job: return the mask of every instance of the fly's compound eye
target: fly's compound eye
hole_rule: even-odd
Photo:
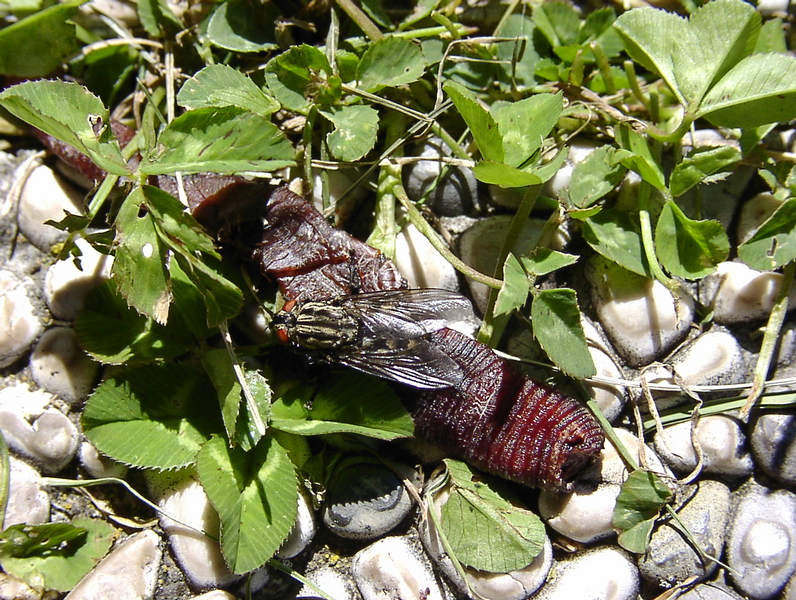
[[[275,332],[277,337],[282,343],[287,344],[290,340],[289,335],[286,328],[282,327],[276,327]]]

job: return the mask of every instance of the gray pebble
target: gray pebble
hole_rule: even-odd
[[[98,371],[98,365],[88,357],[80,347],[74,329],[65,327],[52,327],[44,333],[31,354],[30,365],[31,374],[35,382],[44,389],[58,396],[70,404],[77,404],[86,398],[96,379]]]
[[[685,292],[680,292],[677,307],[671,292],[658,281],[645,278],[625,270],[599,256],[595,256],[589,262],[587,273],[592,298],[599,320],[617,352],[633,367],[648,364],[666,354],[687,335],[693,316],[693,300]]]
[[[658,526],[652,534],[647,552],[639,561],[639,567],[642,577],[660,587],[669,588],[694,575],[700,579],[712,575],[719,565],[711,560],[704,562],[700,556],[675,528],[671,523],[667,522]],[[709,556],[716,558],[721,557],[730,505],[730,489],[725,485],[717,481],[703,479],[691,491],[692,495],[684,506],[677,511],[679,519],[692,535],[700,549]]]
[[[477,182],[471,169],[462,167],[448,167],[446,175],[438,182],[436,187],[429,197],[429,205],[438,216],[453,216],[471,213],[478,205],[478,191]],[[435,181],[441,172],[442,164],[437,159],[441,156],[450,156],[450,150],[439,138],[429,140],[421,150],[419,156],[429,159],[413,163],[404,169],[404,182],[408,195],[415,200],[422,197],[427,188]]]
[[[588,345],[588,350],[597,371],[596,375],[600,377],[619,379],[624,379],[624,374],[621,368],[614,359],[607,343],[594,325],[582,317],[581,322]],[[619,417],[625,405],[627,399],[624,386],[620,386],[601,383],[584,382],[584,386],[590,396],[597,404],[601,411],[608,421],[613,422]]]
[[[697,440],[703,453],[703,472],[708,473],[721,474],[731,477],[745,476],[751,473],[754,467],[752,459],[746,447],[746,438],[740,425],[735,419],[724,415],[711,415],[700,418],[697,428]],[[682,474],[690,473],[697,466],[698,458],[691,439],[692,422],[688,421],[664,428],[663,435],[655,434],[655,448],[662,459],[676,472]]]
[[[413,505],[401,479],[391,470],[383,465],[372,462],[353,461],[341,465],[335,472],[327,490],[326,502],[323,512],[323,522],[330,531],[343,538],[365,540],[375,539],[391,530],[404,520],[411,512]],[[418,475],[407,467],[401,467],[403,471],[402,475],[412,481]]]
[[[3,523],[5,527],[21,523],[36,524],[48,522],[50,513],[50,499],[48,494],[41,484],[41,477],[37,470],[21,460],[13,456],[9,456],[10,477],[8,502]]]
[[[90,477],[96,478],[113,477],[123,478],[127,471],[127,466],[100,454],[96,448],[89,441],[82,441],[78,449],[78,460]]]
[[[733,515],[727,543],[727,562],[732,571],[728,573],[736,588],[744,594],[756,599],[768,599],[778,594],[793,574],[796,567],[796,495],[786,490],[771,491],[751,480],[735,493],[738,498]]]
[[[700,583],[678,597],[678,600],[743,600],[743,598],[725,584],[718,582],[711,582],[707,583]]]
[[[751,435],[751,447],[756,464],[763,469],[766,473],[787,484],[792,485],[796,484],[796,415],[784,413],[767,413],[759,416],[754,423]]]
[[[53,244],[66,238],[67,233],[44,223],[49,220],[60,221],[66,216],[65,211],[75,214],[82,213],[83,196],[63,181],[48,166],[39,166],[33,170],[25,184],[20,197],[18,220],[20,230],[31,243],[44,252],[48,252]]]
[[[577,553],[571,557],[557,562],[550,580],[534,598],[540,600],[636,600],[639,590],[639,575],[637,567],[625,551],[613,547],[603,547]]]
[[[769,192],[765,192],[756,195],[744,203],[739,216],[737,228],[737,236],[739,245],[752,237],[756,231],[765,220],[769,218],[782,203],[782,201],[778,200]]]
[[[422,551],[404,537],[385,537],[357,552],[352,561],[351,573],[364,600],[443,600],[443,596],[428,562]]]
[[[689,342],[687,346],[672,359],[672,367],[685,385],[709,385],[739,383],[745,380],[746,368],[741,348],[734,336],[726,331],[718,329],[703,333]]]
[[[26,353],[35,340],[43,330],[43,324],[35,304],[35,287],[32,279],[28,277],[20,277],[10,270],[4,269],[0,271],[0,368],[8,366]]]
[[[236,600],[235,596],[228,592],[221,590],[212,590],[196,596],[192,596],[190,600]]]
[[[160,538],[151,530],[145,530],[131,536],[119,544],[79,582],[67,596],[65,600],[106,600],[110,597],[120,600],[144,600],[152,597],[157,584],[162,553],[159,546]]]
[[[755,270],[740,262],[723,262],[718,265],[716,271],[700,281],[700,301],[714,310],[714,319],[717,323],[734,324],[766,319],[770,313],[777,293],[782,283],[783,274],[772,272],[763,272]],[[793,306],[796,301],[796,286],[793,286],[789,298],[789,306]]]

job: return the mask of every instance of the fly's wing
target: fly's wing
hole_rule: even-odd
[[[435,389],[459,386],[465,376],[461,367],[427,338],[416,338],[404,343],[396,343],[396,339],[384,340],[380,345],[376,340],[366,344],[362,347],[337,353],[334,358],[335,362],[366,373],[421,389]]]
[[[405,330],[406,335],[412,337],[432,333],[446,327],[455,329],[474,330],[478,325],[478,320],[468,299],[456,293],[447,290],[427,288],[422,289],[378,291],[337,298],[336,302],[350,310],[373,336],[389,335],[397,330]]]

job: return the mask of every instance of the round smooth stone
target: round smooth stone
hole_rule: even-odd
[[[702,450],[703,458],[703,472],[725,475],[729,477],[739,477],[749,475],[755,466],[746,447],[746,438],[740,425],[735,419],[724,415],[711,415],[700,418],[697,428],[697,440]],[[689,421],[664,428],[663,435],[655,434],[654,445],[660,457],[676,472],[682,474],[690,473],[699,462],[691,440],[692,425]]]
[[[494,274],[498,257],[510,224],[512,217],[505,215],[497,215],[478,220],[459,237],[459,251],[461,259],[467,264],[479,271],[490,276]],[[541,219],[528,219],[523,225],[511,251],[518,256],[526,254],[539,243],[545,221]],[[486,309],[490,290],[486,285],[468,279],[468,284],[475,304],[482,314]],[[557,250],[561,250],[568,240],[568,234],[559,229],[549,246]]]
[[[60,221],[66,216],[65,211],[75,214],[81,214],[83,205],[83,196],[62,180],[48,167],[42,165],[34,169],[27,180],[20,195],[18,221],[20,230],[31,243],[44,252],[48,252],[53,244],[66,238],[67,233],[44,223],[49,220]]]
[[[194,596],[189,600],[236,600],[236,597],[228,592],[221,590],[212,590],[196,596]]]
[[[700,583],[678,597],[678,600],[743,600],[743,598],[725,584],[718,582],[712,582],[708,583]]]
[[[429,204],[436,214],[444,216],[453,216],[471,213],[478,204],[478,184],[470,168],[449,166],[446,173],[429,196]],[[427,159],[412,164],[404,170],[404,181],[408,195],[414,199],[420,198],[429,186],[436,181],[440,174],[443,164],[438,160],[440,156],[450,156],[450,148],[437,138],[428,141],[421,150],[419,156]]]
[[[0,573],[0,600],[42,600],[43,597],[41,591],[34,590],[24,582],[10,575],[4,573]]]
[[[422,543],[428,554],[447,578],[462,595],[468,595],[468,588],[484,600],[523,600],[536,592],[544,583],[553,564],[552,545],[546,535],[543,550],[527,567],[506,573],[488,573],[462,565],[466,579],[462,578],[444,548],[437,531],[428,518],[420,523],[419,528]],[[439,511],[449,497],[449,490],[445,487],[434,496],[435,511]]]
[[[687,347],[676,355],[672,362],[675,371],[686,385],[708,385],[738,383],[745,380],[746,367],[741,348],[734,336],[725,331],[717,330],[703,333],[689,343]]]
[[[778,480],[790,485],[796,484],[796,437],[794,433],[796,429],[796,415],[783,413],[767,413],[759,416],[754,423],[751,435],[751,443],[752,451],[756,464],[767,473]]]
[[[175,481],[155,481],[152,486],[155,495],[159,496],[158,505],[163,512],[160,515],[160,523],[167,536],[174,556],[188,580],[195,586],[200,588],[225,586],[237,580],[238,576],[231,572],[227,566],[221,553],[218,542],[205,535],[201,531],[213,534],[219,531],[218,517],[202,487],[199,483],[190,478]],[[177,519],[182,523],[177,522],[170,517]]]
[[[615,535],[612,520],[612,515],[621,486],[628,477],[628,471],[612,444],[606,443],[598,461],[581,473],[580,479],[576,481],[572,492],[564,493],[542,490],[539,497],[539,513],[549,526],[566,537],[581,543],[592,543]],[[639,461],[640,451],[638,440],[630,431],[615,427],[615,432],[628,451]],[[653,471],[669,476],[671,475],[651,449],[645,445],[645,454],[649,468]]]
[[[700,299],[702,303],[713,309],[715,322],[725,324],[738,324],[767,318],[771,311],[775,298],[782,283],[782,275],[778,273],[757,271],[740,262],[723,262],[718,265],[716,271],[703,279],[700,283]],[[789,306],[793,306],[796,301],[796,286],[793,286],[789,298]]]
[[[109,598],[109,591],[114,590],[110,596],[116,600],[144,600],[153,596],[158,580],[158,571],[162,555],[159,544],[160,540],[157,534],[150,530],[145,530],[129,537],[118,545],[83,578],[67,596],[68,600],[97,600]]]
[[[639,569],[643,578],[660,587],[669,588],[693,576],[701,579],[712,575],[718,568],[717,562],[709,561],[705,566],[700,556],[693,548],[670,523],[663,523],[654,530],[647,551],[639,561]],[[703,479],[695,487],[693,494],[687,502],[678,512],[679,519],[693,536],[698,546],[708,555],[716,558],[721,556],[723,547],[730,506],[730,489],[721,482]]]
[[[639,571],[627,553],[615,547],[604,547],[577,553],[573,557],[557,562],[551,579],[534,598],[540,600],[569,600],[578,599],[601,600],[635,600],[639,592]]]
[[[21,460],[9,455],[9,493],[4,522],[5,527],[19,523],[35,524],[44,523],[49,520],[50,510],[50,499],[48,494],[41,484],[41,477],[37,470]]]
[[[382,536],[402,522],[412,512],[413,504],[401,480],[393,471],[378,463],[354,461],[343,465],[337,469],[327,490],[326,502],[323,512],[323,521],[327,528],[338,536],[349,539],[368,540]],[[406,472],[401,474],[411,480],[417,480],[417,473],[407,467],[399,467]]]
[[[0,409],[0,429],[9,447],[17,452],[33,459],[47,473],[56,473],[65,467],[73,458],[77,450],[79,435],[75,426],[67,417],[57,410],[49,408],[43,411],[31,425],[22,414],[5,409]]]
[[[684,292],[679,293],[677,303],[670,291],[658,281],[646,279],[621,268],[596,255],[589,263],[587,274],[592,298],[599,320],[617,352],[632,366],[646,365],[665,355],[686,336],[693,318],[693,299]]]
[[[339,572],[328,567],[323,567],[306,575],[306,578],[317,588],[324,592],[335,600],[357,600],[359,597],[356,591],[354,583],[345,577]],[[296,600],[325,600],[316,590],[305,584],[300,590],[296,596]]]
[[[97,478],[114,477],[123,478],[127,471],[127,466],[111,459],[100,454],[94,445],[87,441],[82,441],[78,449],[78,459],[80,463],[89,475],[93,478]]]
[[[596,375],[600,377],[620,379],[625,377],[620,367],[612,357],[610,349],[595,326],[586,319],[580,319],[588,345],[588,350],[596,369]],[[618,418],[626,403],[625,387],[608,384],[584,382],[585,387],[590,396],[596,403],[608,421],[612,422]]]
[[[364,600],[392,600],[398,598],[402,600],[443,600],[443,596],[428,562],[422,551],[404,537],[384,537],[356,553],[351,564],[351,573]]]
[[[456,271],[450,263],[435,249],[424,235],[418,231],[414,225],[408,224],[396,237],[395,257],[393,261],[407,281],[410,288],[435,288],[459,291],[459,283]]]
[[[35,293],[33,280],[28,277],[21,278],[10,270],[4,269],[0,271],[0,368],[7,367],[25,354],[44,328],[33,300]]]
[[[556,172],[544,185],[544,193],[553,198],[558,198],[566,195],[570,184],[573,170],[577,164],[584,161],[599,146],[594,143],[588,143],[576,141],[569,145],[567,158],[563,165]]]
[[[745,202],[741,210],[737,227],[737,236],[739,245],[751,238],[763,222],[769,218],[782,203],[778,200],[769,192],[764,192],[757,195]]]
[[[751,480],[736,492],[738,499],[734,512],[727,543],[727,564],[732,570],[728,573],[736,588],[743,594],[756,599],[768,599],[778,594],[792,576],[796,567],[796,494],[783,490],[771,491]]]
[[[52,327],[44,333],[31,354],[30,363],[31,374],[35,382],[44,389],[58,396],[70,404],[79,403],[87,397],[97,377],[98,365],[88,357],[80,347],[74,329],[66,327]]]
[[[81,252],[80,261],[80,269],[71,257],[65,260],[58,261],[49,267],[45,276],[44,287],[44,297],[51,312],[56,318],[66,320],[73,320],[84,305],[86,297],[91,290],[102,282],[110,277],[113,257],[97,252],[87,241],[78,238],[75,243]]]
[[[293,558],[302,552],[311,542],[317,531],[317,527],[313,510],[310,501],[304,493],[300,492],[298,495],[297,505],[298,503],[296,521],[287,537],[276,554],[277,557],[283,559]]]

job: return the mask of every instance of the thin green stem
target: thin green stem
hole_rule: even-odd
[[[627,59],[623,64],[624,68],[631,90],[638,101],[645,106],[648,111],[650,110],[650,99],[642,92],[635,69],[634,63]]]
[[[365,34],[369,38],[374,41],[382,39],[384,36],[376,24],[351,0],[337,0],[337,3],[340,7],[356,24]]]
[[[527,220],[540,193],[541,186],[528,186],[510,223],[500,249],[494,271],[494,276],[496,280],[502,273],[503,266],[510,251],[515,245],[521,231]],[[494,309],[499,289],[493,288],[489,292],[488,304],[481,327],[478,334],[478,340],[491,346],[495,344],[502,334],[508,322],[510,315],[498,317],[494,316]]]
[[[423,217],[408,197],[402,183],[398,180],[393,190],[395,196],[406,210],[409,220],[429,241],[436,250],[457,270],[472,280],[480,282],[490,287],[499,289],[502,285],[502,281],[489,276],[474,269],[465,263],[450,251],[431,226]]]
[[[792,261],[784,267],[782,282],[778,291],[773,307],[766,325],[759,355],[755,367],[753,377],[753,386],[750,390],[745,404],[740,412],[741,419],[746,419],[762,392],[766,378],[768,374],[778,338],[788,309],[788,298],[796,270],[796,261]]]
[[[642,246],[650,271],[653,277],[665,286],[677,297],[679,286],[677,282],[666,275],[659,265],[655,251],[649,203],[650,205],[651,186],[642,181],[639,185],[638,203],[639,201],[639,218]]]
[[[599,70],[609,94],[614,94],[616,91],[616,86],[612,71],[607,57],[601,46],[596,40],[590,43],[590,47],[596,59]]]
[[[3,436],[0,432],[0,469],[3,469],[0,473],[0,530],[5,529],[5,519],[9,493],[10,473],[9,452]]]

